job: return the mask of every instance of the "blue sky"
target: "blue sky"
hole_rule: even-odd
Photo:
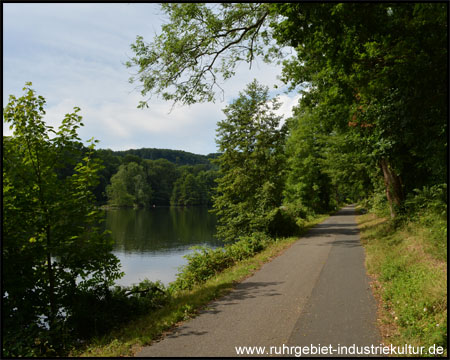
[[[132,71],[123,65],[132,54],[130,47],[137,35],[142,35],[145,41],[150,42],[156,33],[160,33],[160,24],[166,20],[157,4],[131,3],[98,4],[90,3],[3,3],[3,107],[7,104],[9,93],[20,97],[25,82],[31,81],[36,92],[47,100],[46,118],[47,124],[57,127],[66,113],[72,112],[74,106],[80,107],[85,126],[79,131],[83,141],[93,137],[101,141],[97,147],[118,150],[147,147],[184,150],[200,154],[207,154],[216,151],[215,136],[216,122],[225,118],[221,110],[254,78],[271,87],[275,84],[282,85],[276,78],[281,73],[278,66],[264,64],[261,59],[249,69],[247,64],[241,64],[235,77],[223,84],[225,98],[223,102],[197,104],[190,106],[177,106],[170,112],[172,104],[153,97],[148,109],[136,109],[142,95],[128,81]],[[297,103],[298,96],[281,94],[279,99],[284,103],[279,112],[289,117],[292,106]],[[11,135],[9,127],[3,124],[3,135]]]

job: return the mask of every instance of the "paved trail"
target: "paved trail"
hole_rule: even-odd
[[[351,345],[379,345],[380,339],[376,324],[376,305],[370,289],[364,266],[364,251],[360,244],[358,230],[356,226],[353,207],[349,206],[344,208],[336,214],[314,228],[280,256],[265,265],[252,276],[236,286],[232,292],[211,304],[195,318],[187,322],[168,335],[161,341],[142,349],[137,355],[141,357],[151,356],[156,357],[174,356],[193,357],[237,357],[235,346],[266,346],[267,350],[272,346],[308,346],[312,344],[324,346]]]

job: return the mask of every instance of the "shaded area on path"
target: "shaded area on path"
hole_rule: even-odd
[[[293,346],[330,345],[337,349],[338,345],[348,346],[355,345],[360,347],[374,345],[379,345],[380,337],[375,325],[376,317],[376,304],[365,272],[364,259],[364,250],[360,243],[359,233],[355,222],[353,208],[348,208],[338,214],[341,221],[335,224],[322,224],[314,229],[314,233],[333,233],[334,239],[330,241],[332,245],[327,261],[322,270],[317,283],[312,292],[296,324],[287,345]],[[343,220],[344,217],[349,217],[352,221]],[[325,244],[317,244],[322,247]]]

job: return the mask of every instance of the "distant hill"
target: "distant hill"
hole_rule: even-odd
[[[180,150],[162,149],[150,148],[143,148],[139,149],[133,149],[122,151],[113,151],[112,154],[123,157],[129,154],[130,155],[138,156],[142,159],[151,159],[149,160],[165,159],[178,165],[189,165],[206,164],[210,164],[209,160],[218,157],[220,154],[215,153],[206,155],[201,155],[188,152]]]

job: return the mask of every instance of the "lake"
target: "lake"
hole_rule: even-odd
[[[115,243],[113,253],[119,258],[122,265],[122,271],[126,273],[121,279],[117,280],[117,284],[127,286],[147,278],[152,281],[160,280],[166,285],[175,279],[179,267],[188,262],[183,256],[193,251],[188,249],[195,245],[207,245],[213,247],[222,246],[222,242],[214,238],[216,222],[216,218],[214,214],[209,213],[207,208],[201,207],[157,207],[149,209],[117,209],[107,210],[105,225],[107,229],[111,231]]]

